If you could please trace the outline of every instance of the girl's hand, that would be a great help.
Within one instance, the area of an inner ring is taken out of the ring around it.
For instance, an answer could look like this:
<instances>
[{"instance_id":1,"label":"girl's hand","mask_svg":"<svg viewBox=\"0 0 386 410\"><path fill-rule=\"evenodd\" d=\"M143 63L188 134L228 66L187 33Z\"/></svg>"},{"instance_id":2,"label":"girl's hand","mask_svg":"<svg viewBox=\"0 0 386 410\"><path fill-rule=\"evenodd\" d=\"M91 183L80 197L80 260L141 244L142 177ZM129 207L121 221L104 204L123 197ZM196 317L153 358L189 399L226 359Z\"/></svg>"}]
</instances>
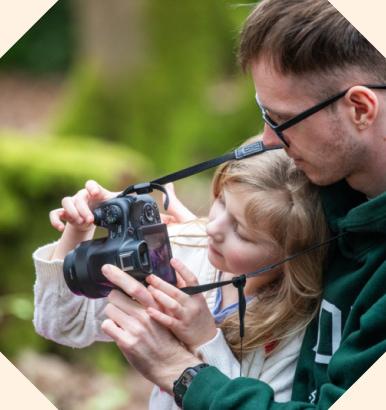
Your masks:
<instances>
[{"instance_id":1,"label":"girl's hand","mask_svg":"<svg viewBox=\"0 0 386 410\"><path fill-rule=\"evenodd\" d=\"M213 317L202 294L199 294L191 296L186 294L177 288L154 275L151 275L146 278L149 285L148 290L163 311L152 307L147 308L149 316L171 330L176 337L182 342L193 352L199 346L207 342L215 337L217 331ZM185 286L193 286L198 285L197 279L182 262L172 258L171 264L180 275L179 284Z\"/></svg>"},{"instance_id":2,"label":"girl's hand","mask_svg":"<svg viewBox=\"0 0 386 410\"><path fill-rule=\"evenodd\" d=\"M173 183L169 183L164 186L168 194L169 200L169 206L167 210L168 214L161 214L161 218L162 222L167 224L178 223L184 223L198 218L195 214L194 214L186 207L182 203L176 196ZM165 194L163 194L162 200L165 201Z\"/></svg>"},{"instance_id":3,"label":"girl's hand","mask_svg":"<svg viewBox=\"0 0 386 410\"><path fill-rule=\"evenodd\" d=\"M49 218L52 226L59 231L63 232L65 228L65 222L72 226L72 231L84 232L90 231L93 227L94 217L92 211L98 203L114 197L118 194L109 191L105 189L96 182L92 180L88 180L85 185L85 188L80 190L72 197L69 196L62 199L62 208L57 209L50 211Z\"/></svg>"},{"instance_id":4,"label":"girl's hand","mask_svg":"<svg viewBox=\"0 0 386 410\"><path fill-rule=\"evenodd\" d=\"M85 183L85 188L77 192L74 196L63 198L62 203L63 208L56 209L50 212L49 216L51 224L54 228L63 233L50 259L62 259L79 243L86 240L92 239L95 228L93 224L94 218L92 211L98 203L112 198L118 194L107 190L94 181L90 180Z\"/></svg>"}]
</instances>

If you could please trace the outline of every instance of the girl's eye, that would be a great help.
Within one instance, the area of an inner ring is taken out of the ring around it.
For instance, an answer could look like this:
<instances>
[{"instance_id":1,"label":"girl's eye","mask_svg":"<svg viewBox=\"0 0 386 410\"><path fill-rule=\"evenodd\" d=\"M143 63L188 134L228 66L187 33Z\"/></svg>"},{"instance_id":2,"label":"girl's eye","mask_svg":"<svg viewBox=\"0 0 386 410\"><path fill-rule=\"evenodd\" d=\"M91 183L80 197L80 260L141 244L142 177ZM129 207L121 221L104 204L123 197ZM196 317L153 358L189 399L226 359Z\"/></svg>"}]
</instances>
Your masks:
<instances>
[{"instance_id":1,"label":"girl's eye","mask_svg":"<svg viewBox=\"0 0 386 410\"><path fill-rule=\"evenodd\" d=\"M249 242L249 239L248 239L244 236L241 234L240 233L238 229L238 224L236 221L233 225L233 228L235 233L242 241Z\"/></svg>"},{"instance_id":2,"label":"girl's eye","mask_svg":"<svg viewBox=\"0 0 386 410\"><path fill-rule=\"evenodd\" d=\"M236 232L240 239L245 242L250 242L250 240L243 236L238 232Z\"/></svg>"}]
</instances>

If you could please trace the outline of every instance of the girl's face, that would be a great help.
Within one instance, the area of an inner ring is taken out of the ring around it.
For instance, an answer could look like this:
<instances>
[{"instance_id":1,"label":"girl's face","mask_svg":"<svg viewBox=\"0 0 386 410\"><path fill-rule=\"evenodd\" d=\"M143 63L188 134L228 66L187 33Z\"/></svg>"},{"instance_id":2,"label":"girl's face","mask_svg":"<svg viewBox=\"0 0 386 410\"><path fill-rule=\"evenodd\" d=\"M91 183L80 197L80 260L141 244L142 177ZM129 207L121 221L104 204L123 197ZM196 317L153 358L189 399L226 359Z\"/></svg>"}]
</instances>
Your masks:
<instances>
[{"instance_id":1,"label":"girl's face","mask_svg":"<svg viewBox=\"0 0 386 410\"><path fill-rule=\"evenodd\" d=\"M263 229L264 220L260 225L258 231L252 231L245 218L246 205L251 197L251 193L235 184L224 187L221 194L214 201L209 213L209 221L206 228L208 236L208 257L211 264L219 270L237 275L252 272L267 264L279 261L280 255L279 247L273 241L267 229ZM250 294L258 288L274 280L279 274L278 270L247 280L246 292Z\"/></svg>"}]
</instances>

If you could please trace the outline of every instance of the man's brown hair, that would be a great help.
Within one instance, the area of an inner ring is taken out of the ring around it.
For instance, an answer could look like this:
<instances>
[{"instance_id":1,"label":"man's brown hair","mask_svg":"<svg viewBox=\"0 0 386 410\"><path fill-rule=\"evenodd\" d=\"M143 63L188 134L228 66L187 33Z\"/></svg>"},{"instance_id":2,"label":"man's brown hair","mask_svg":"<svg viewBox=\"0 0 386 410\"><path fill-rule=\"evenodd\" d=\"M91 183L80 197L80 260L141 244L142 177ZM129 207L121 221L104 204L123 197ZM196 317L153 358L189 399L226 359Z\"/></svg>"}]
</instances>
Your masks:
<instances>
[{"instance_id":1,"label":"man's brown hair","mask_svg":"<svg viewBox=\"0 0 386 410\"><path fill-rule=\"evenodd\" d=\"M245 71L251 63L263 55L270 60L276 70L283 74L305 75L312 74L341 73L350 68L357 69L366 74L367 81L386 82L386 59L359 32L353 25L326 0L263 0L255 8L246 21L242 31L239 52L239 61Z\"/></svg>"}]
</instances>

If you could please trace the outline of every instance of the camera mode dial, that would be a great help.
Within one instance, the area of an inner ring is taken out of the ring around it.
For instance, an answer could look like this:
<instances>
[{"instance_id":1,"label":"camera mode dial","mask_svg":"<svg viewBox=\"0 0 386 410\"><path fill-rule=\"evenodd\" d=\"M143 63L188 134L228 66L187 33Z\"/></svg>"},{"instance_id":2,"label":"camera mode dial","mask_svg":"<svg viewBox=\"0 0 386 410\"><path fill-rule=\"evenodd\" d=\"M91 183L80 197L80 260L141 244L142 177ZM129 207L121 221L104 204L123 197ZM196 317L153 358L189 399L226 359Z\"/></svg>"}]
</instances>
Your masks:
<instances>
[{"instance_id":1,"label":"camera mode dial","mask_svg":"<svg viewBox=\"0 0 386 410\"><path fill-rule=\"evenodd\" d=\"M108 225L112 225L115 224L120 221L120 220L122 216L122 211L120 207L116 205L110 205L105 208L105 221Z\"/></svg>"}]
</instances>

